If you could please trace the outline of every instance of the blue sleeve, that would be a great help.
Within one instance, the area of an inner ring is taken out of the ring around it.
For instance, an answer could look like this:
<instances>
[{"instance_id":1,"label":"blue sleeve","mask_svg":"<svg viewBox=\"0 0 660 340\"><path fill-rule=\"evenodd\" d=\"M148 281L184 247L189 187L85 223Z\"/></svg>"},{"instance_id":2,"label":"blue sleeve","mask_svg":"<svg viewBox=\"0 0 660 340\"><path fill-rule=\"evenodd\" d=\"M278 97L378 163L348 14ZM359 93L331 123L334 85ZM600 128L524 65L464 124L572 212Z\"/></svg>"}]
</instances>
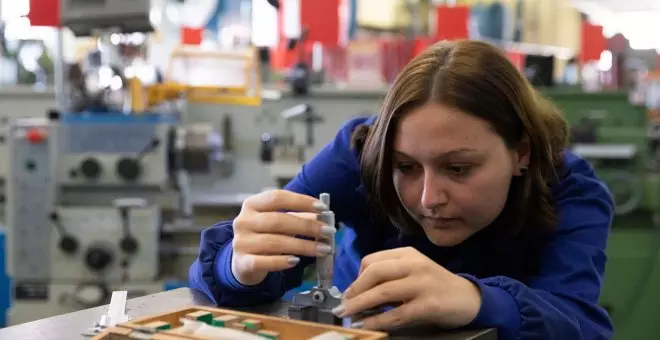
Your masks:
<instances>
[{"instance_id":1,"label":"blue sleeve","mask_svg":"<svg viewBox=\"0 0 660 340\"><path fill-rule=\"evenodd\" d=\"M233 229L231 221L226 221L202 231L199 256L189 268L189 287L205 293L217 306L243 306L263 303L279 299L288 290L299 286L302 282L303 270L315 259L308 257L303 257L300 264L293 268L280 272L269 273L263 282L254 286L245 286L239 283L231 272L231 264ZM311 160L303 165L301 171L284 189L316 197L325 191L331 195L331 208L335 213L337 221L351 219L357 199L356 191L360 184L359 165L356 151L350 148L351 135L357 126L368 122L369 118L355 118L343 125L334 140L329 143Z\"/></svg>"},{"instance_id":2,"label":"blue sleeve","mask_svg":"<svg viewBox=\"0 0 660 340\"><path fill-rule=\"evenodd\" d=\"M613 329L609 316L598 304L606 260L605 250L613 215L614 205L610 193L602 183L596 179L592 169L585 161L573 159L572 173L560 184L555 196L559 217L558 228L543 253L540 275L531 279L527 285L507 277L495 277L479 279L464 274L481 288L482 296L482 308L473 322L474 326L498 328L500 339L508 340L519 339L561 340L566 339L580 340L611 339Z\"/></svg>"}]
</instances>

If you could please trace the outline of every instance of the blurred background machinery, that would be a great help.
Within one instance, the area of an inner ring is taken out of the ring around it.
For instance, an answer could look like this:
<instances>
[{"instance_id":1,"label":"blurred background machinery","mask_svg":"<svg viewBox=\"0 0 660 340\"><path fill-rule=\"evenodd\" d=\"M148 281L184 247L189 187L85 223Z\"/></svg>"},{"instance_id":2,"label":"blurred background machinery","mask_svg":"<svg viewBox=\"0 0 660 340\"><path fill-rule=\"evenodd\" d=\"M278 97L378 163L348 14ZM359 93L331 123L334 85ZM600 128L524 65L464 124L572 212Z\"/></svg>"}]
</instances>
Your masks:
<instances>
[{"instance_id":1,"label":"blurred background machinery","mask_svg":"<svg viewBox=\"0 0 660 340\"><path fill-rule=\"evenodd\" d=\"M111 290L124 289L136 296L161 291L166 280L186 280L187 271L175 270L181 254L186 254L186 244L179 244L170 231L199 233L193 224L190 191L186 177L190 170L208 170L215 147L199 150L186 143L184 133L195 133L194 129L185 130L168 116L152 115L129 116L104 113L103 115L50 117L46 119L27 118L16 121L8 130L11 167L8 172L6 216L8 270L13 280L14 299L10 316L10 323L23 322L107 303ZM183 161L188 151L204 153L206 164L193 167ZM185 257L178 268L187 268L191 257Z\"/></svg>"},{"instance_id":2,"label":"blurred background machinery","mask_svg":"<svg viewBox=\"0 0 660 340\"><path fill-rule=\"evenodd\" d=\"M230 59L245 84L235 83L230 86L187 83L172 77L146 84L137 76L130 77L126 71L130 64L111 43L113 35L151 31L150 1L108 2L91 6L69 1L62 1L62 23L78 36L93 34L98 38L98 48L92 50L83 64L71 65L67 79L66 95L57 109L32 118L14 117L3 126L6 146L3 155L6 160L4 222L6 230L6 254L8 272L12 279L12 303L8 323L15 324L108 303L112 290L128 290L130 295L139 296L167 289L171 282L186 282L188 266L197 254L200 227L195 224L190 179L191 174L202 173L226 176L233 172L230 151L226 147L232 135L231 118L224 120L222 135L210 124L185 122L186 104L192 102L219 104L259 105L259 74L253 49L246 47L212 55L210 59ZM194 52L182 50L172 54L173 64L180 58L189 58Z\"/></svg>"},{"instance_id":3,"label":"blurred background machinery","mask_svg":"<svg viewBox=\"0 0 660 340\"><path fill-rule=\"evenodd\" d=\"M652 321L644 315L657 312L657 304L650 302L660 297L655 287L660 277L660 271L657 265L660 255L660 155L658 151L658 132L660 125L655 117L658 107L660 79L652 72L645 75L632 95L641 96L635 105L631 104L626 94L603 94L597 102L589 103L572 117L572 151L591 161L598 175L607 183L615 198L616 205L615 218L608 246L608 261L605 284L601 303L611 314L617 327L617 339L649 337L653 330Z\"/></svg>"}]
</instances>

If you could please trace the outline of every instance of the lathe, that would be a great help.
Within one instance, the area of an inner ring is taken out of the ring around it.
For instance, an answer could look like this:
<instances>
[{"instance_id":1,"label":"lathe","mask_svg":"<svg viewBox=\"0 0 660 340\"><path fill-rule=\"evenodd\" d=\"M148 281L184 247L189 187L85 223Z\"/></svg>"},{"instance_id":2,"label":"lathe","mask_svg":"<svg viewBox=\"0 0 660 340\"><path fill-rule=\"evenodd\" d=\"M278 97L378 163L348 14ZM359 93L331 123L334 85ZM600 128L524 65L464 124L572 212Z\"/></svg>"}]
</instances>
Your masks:
<instances>
[{"instance_id":1,"label":"lathe","mask_svg":"<svg viewBox=\"0 0 660 340\"><path fill-rule=\"evenodd\" d=\"M108 303L112 290L127 290L132 297L162 291L169 280L187 280L187 268L196 254L200 228L195 226L189 179L191 173L213 174L220 160L228 159L221 140L231 138L230 120L221 137L210 124L186 124L185 104L189 101L223 104L256 105L260 104L259 73L254 51L248 48L212 57L232 59L232 67L243 65L244 85L221 86L217 84L187 84L177 77L155 84L143 84L137 77L129 78L122 71L122 61L108 43L107 35L150 31L149 13L150 0L104 2L93 5L70 1L61 1L62 23L78 35L96 35L104 47L102 62L69 74L67 101L51 112L35 114L36 118L20 118L5 124L6 148L1 153L9 167L4 170L6 203L4 223L7 231L6 263L12 280L13 300L8 324L21 323ZM115 72L112 78L122 85L98 82L109 69ZM179 49L176 56L189 58L196 53Z\"/></svg>"},{"instance_id":2,"label":"lathe","mask_svg":"<svg viewBox=\"0 0 660 340\"><path fill-rule=\"evenodd\" d=\"M13 280L14 300L9 323L17 323L104 303L112 290L123 289L139 295L163 290L163 280L170 278L185 279L187 273L166 272L177 263L164 266L163 259L175 261L176 245L164 241L166 229L186 229L195 234L199 231L192 225L192 209L186 180L189 170L197 170L186 166L184 154L192 147L184 141L191 131L177 124L171 117L154 115L131 116L107 115L55 117L19 120L9 128L8 141L10 149L6 213L8 270Z\"/></svg>"}]
</instances>

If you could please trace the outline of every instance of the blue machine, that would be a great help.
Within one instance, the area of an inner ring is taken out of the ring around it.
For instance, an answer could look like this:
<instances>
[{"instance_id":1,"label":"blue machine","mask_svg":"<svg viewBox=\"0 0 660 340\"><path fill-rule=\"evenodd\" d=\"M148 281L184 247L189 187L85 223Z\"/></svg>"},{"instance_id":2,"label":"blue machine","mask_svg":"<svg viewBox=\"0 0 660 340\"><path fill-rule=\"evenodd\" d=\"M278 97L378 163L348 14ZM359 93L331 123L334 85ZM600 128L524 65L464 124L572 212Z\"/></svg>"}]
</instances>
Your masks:
<instances>
[{"instance_id":1,"label":"blue machine","mask_svg":"<svg viewBox=\"0 0 660 340\"><path fill-rule=\"evenodd\" d=\"M11 282L6 272L5 256L5 232L0 227L0 328L6 327L7 323L7 315L9 308L11 304Z\"/></svg>"},{"instance_id":2,"label":"blue machine","mask_svg":"<svg viewBox=\"0 0 660 340\"><path fill-rule=\"evenodd\" d=\"M122 123L126 124L135 123L150 123L173 122L177 122L180 118L178 113L166 113L168 114L154 113L128 114L120 112L97 112L85 111L87 112L62 114L61 121L64 123L77 124L83 124L114 123Z\"/></svg>"}]
</instances>

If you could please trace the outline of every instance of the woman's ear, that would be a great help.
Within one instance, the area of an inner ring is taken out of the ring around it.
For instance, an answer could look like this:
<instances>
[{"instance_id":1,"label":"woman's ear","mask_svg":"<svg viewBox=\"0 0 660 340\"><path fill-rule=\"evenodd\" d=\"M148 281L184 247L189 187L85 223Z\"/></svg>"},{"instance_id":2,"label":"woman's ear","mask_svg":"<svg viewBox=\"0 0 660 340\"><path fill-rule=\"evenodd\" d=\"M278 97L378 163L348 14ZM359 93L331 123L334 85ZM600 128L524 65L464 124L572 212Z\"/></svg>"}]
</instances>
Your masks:
<instances>
[{"instance_id":1,"label":"woman's ear","mask_svg":"<svg viewBox=\"0 0 660 340\"><path fill-rule=\"evenodd\" d=\"M526 174L529 167L530 151L531 147L529 138L526 133L518 144L515 149L513 155L513 176L522 176Z\"/></svg>"}]
</instances>

